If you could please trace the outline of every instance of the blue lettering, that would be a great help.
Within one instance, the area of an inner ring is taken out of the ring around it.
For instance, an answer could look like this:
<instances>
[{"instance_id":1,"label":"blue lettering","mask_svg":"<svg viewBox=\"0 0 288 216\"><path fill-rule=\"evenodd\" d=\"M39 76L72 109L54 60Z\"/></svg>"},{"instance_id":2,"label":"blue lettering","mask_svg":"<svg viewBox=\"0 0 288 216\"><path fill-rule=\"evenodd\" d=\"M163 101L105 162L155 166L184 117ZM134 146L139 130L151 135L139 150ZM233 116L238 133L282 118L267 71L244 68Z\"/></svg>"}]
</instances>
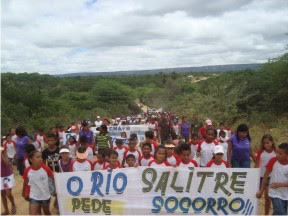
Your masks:
<instances>
[{"instance_id":1,"label":"blue lettering","mask_svg":"<svg viewBox=\"0 0 288 216\"><path fill-rule=\"evenodd\" d=\"M193 200L192 205L192 207L196 214L197 213L201 213L205 206L206 206L206 202L204 198L200 197L197 197L197 198ZM203 203L202 204L198 209L196 206L196 204L199 202Z\"/></svg>"},{"instance_id":2,"label":"blue lettering","mask_svg":"<svg viewBox=\"0 0 288 216\"><path fill-rule=\"evenodd\" d=\"M99 193L97 194L103 197L104 195L100 190L101 187L103 183L103 177L102 173L98 172L93 172L91 177L91 181L93 181L91 192L91 195L94 195L95 192Z\"/></svg>"},{"instance_id":3,"label":"blue lettering","mask_svg":"<svg viewBox=\"0 0 288 216\"><path fill-rule=\"evenodd\" d=\"M161 196L157 196L153 198L152 202L154 209L152 209L152 213L159 213L161 210L161 206L163 206L164 201L162 197ZM159 201L160 203L160 205L156 202Z\"/></svg>"},{"instance_id":4,"label":"blue lettering","mask_svg":"<svg viewBox=\"0 0 288 216\"><path fill-rule=\"evenodd\" d=\"M107 180L107 181L105 193L107 195L109 195L110 185L111 181L111 177L112 169L109 169L107 170L109 174L108 173Z\"/></svg>"},{"instance_id":5,"label":"blue lettering","mask_svg":"<svg viewBox=\"0 0 288 216\"><path fill-rule=\"evenodd\" d=\"M191 205L191 199L189 197L185 197L181 199L179 203L179 206L182 212L184 213L188 213L189 209ZM186 201L187 203L187 207L186 209L183 205Z\"/></svg>"},{"instance_id":6,"label":"blue lettering","mask_svg":"<svg viewBox=\"0 0 288 216\"><path fill-rule=\"evenodd\" d=\"M123 192L125 189L127 185L127 176L123 173L117 173L114 178L113 181L113 187L117 194L119 194L123 193ZM120 187L122 188L117 188L117 180L120 178L122 178L123 182L122 186Z\"/></svg>"},{"instance_id":7,"label":"blue lettering","mask_svg":"<svg viewBox=\"0 0 288 216\"><path fill-rule=\"evenodd\" d=\"M74 196L78 196L82 190L83 188L83 183L80 177L77 176L73 176L69 178L67 184L67 190L70 194ZM73 181L77 181L79 185L78 189L76 191L72 191L71 186L72 182L75 182Z\"/></svg>"},{"instance_id":8,"label":"blue lettering","mask_svg":"<svg viewBox=\"0 0 288 216\"><path fill-rule=\"evenodd\" d=\"M214 207L216 204L216 200L213 198L208 198L208 204L206 208L206 211L204 212L208 213L210 211L215 215L217 215L217 213L214 209Z\"/></svg>"},{"instance_id":9,"label":"blue lettering","mask_svg":"<svg viewBox=\"0 0 288 216\"><path fill-rule=\"evenodd\" d=\"M233 213L237 213L243 209L245 204L244 200L238 197L239 198L234 198L229 204L229 208ZM240 205L236 210L233 206L234 202L235 203L240 203Z\"/></svg>"},{"instance_id":10,"label":"blue lettering","mask_svg":"<svg viewBox=\"0 0 288 216\"><path fill-rule=\"evenodd\" d=\"M178 207L178 199L174 196L167 198L165 202L165 209L166 209L168 213L174 213L175 211ZM170 208L169 206L169 202L174 202L174 207Z\"/></svg>"},{"instance_id":11,"label":"blue lettering","mask_svg":"<svg viewBox=\"0 0 288 216\"><path fill-rule=\"evenodd\" d=\"M218 211L221 210L223 210L221 211L225 214L223 215L228 215L228 213L225 209L228 204L228 202L226 198L222 197L221 197L219 198L218 199L218 205L217 209Z\"/></svg>"}]
</instances>

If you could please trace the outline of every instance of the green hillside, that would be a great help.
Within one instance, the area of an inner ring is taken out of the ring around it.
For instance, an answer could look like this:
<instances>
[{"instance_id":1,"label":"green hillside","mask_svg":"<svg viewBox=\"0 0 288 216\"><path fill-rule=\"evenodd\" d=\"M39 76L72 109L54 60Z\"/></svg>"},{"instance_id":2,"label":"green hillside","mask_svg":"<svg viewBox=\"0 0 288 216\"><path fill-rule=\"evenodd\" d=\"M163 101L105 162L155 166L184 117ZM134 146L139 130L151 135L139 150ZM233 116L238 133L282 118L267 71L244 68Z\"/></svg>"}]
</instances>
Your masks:
<instances>
[{"instance_id":1,"label":"green hillside","mask_svg":"<svg viewBox=\"0 0 288 216\"><path fill-rule=\"evenodd\" d=\"M243 121L253 124L263 124L268 127L276 127L279 122L287 121L288 103L288 53L278 58L270 61L257 70L246 70L232 73L228 72L215 74L207 73L173 73L169 74L161 73L150 75L102 76L70 77L57 77L49 75L30 74L24 73L19 74L9 73L2 73L1 82L2 98L1 109L1 130L6 131L11 127L22 125L26 127L29 132L34 132L41 127L47 129L51 126L59 123L67 125L76 120L88 118L94 120L96 115L107 116L124 116L141 112L134 100L138 99L149 107L158 108L162 107L166 110L174 112L179 116L186 115L190 118L194 113L198 113L203 119L208 117L217 122L235 122Z\"/></svg>"}]
</instances>

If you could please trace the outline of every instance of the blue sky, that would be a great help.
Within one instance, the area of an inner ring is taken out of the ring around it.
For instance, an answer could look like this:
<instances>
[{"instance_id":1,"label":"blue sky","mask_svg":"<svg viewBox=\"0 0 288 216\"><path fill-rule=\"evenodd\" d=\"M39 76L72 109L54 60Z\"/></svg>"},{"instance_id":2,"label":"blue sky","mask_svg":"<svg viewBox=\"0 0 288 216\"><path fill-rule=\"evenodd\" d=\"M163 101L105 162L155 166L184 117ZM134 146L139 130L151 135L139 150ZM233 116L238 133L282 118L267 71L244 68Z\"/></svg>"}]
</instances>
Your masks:
<instances>
[{"instance_id":1,"label":"blue sky","mask_svg":"<svg viewBox=\"0 0 288 216\"><path fill-rule=\"evenodd\" d=\"M1 72L35 72L52 74L61 73L86 72L96 72L151 69L225 64L258 63L266 62L270 58L279 56L286 52L285 47L288 42L288 28L288 1L284 0L205 0L188 0L184 1L166 0L120 0L52 0L47 1L31 0L3 0L1 7L2 25L1 52Z\"/></svg>"}]
</instances>

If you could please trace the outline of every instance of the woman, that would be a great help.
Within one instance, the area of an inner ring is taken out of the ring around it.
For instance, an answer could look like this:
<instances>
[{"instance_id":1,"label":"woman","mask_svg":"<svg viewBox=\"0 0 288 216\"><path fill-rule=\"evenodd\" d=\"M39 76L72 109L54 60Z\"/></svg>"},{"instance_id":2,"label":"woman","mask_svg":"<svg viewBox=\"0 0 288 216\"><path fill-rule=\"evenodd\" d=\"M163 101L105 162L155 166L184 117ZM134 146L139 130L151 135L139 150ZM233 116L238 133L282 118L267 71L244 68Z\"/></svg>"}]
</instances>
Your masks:
<instances>
[{"instance_id":1,"label":"woman","mask_svg":"<svg viewBox=\"0 0 288 216\"><path fill-rule=\"evenodd\" d=\"M99 128L99 132L100 132L96 137L96 141L98 149L98 152L105 149L111 147L109 148L113 149L112 140L112 139L109 133L106 125L101 125ZM108 143L109 141L109 145Z\"/></svg>"},{"instance_id":2,"label":"woman","mask_svg":"<svg viewBox=\"0 0 288 216\"><path fill-rule=\"evenodd\" d=\"M16 147L17 151L14 157L14 161L16 161L17 165L17 169L20 175L23 176L24 170L24 162L23 164L24 158L25 146L29 144L32 144L32 140L27 136L27 133L24 127L20 126L16 128L16 133L17 137L16 142Z\"/></svg>"},{"instance_id":3,"label":"woman","mask_svg":"<svg viewBox=\"0 0 288 216\"><path fill-rule=\"evenodd\" d=\"M250 156L253 160L255 164L255 157L252 150L251 145L251 140L248 127L244 124L240 124L237 129L237 133L230 137L231 138L227 141L228 145L228 153L227 151L228 162L232 168L250 168Z\"/></svg>"},{"instance_id":4,"label":"woman","mask_svg":"<svg viewBox=\"0 0 288 216\"><path fill-rule=\"evenodd\" d=\"M188 142L191 137L191 125L186 116L183 116L182 119L182 123L180 124L179 131L180 136L183 136L185 138L185 142Z\"/></svg>"},{"instance_id":5,"label":"woman","mask_svg":"<svg viewBox=\"0 0 288 216\"><path fill-rule=\"evenodd\" d=\"M82 130L79 132L79 136L78 143L80 143L80 137L84 135L85 136L87 137L88 143L89 145L93 145L94 148L95 145L93 132L90 129L90 125L89 123L85 121L82 125Z\"/></svg>"}]
</instances>

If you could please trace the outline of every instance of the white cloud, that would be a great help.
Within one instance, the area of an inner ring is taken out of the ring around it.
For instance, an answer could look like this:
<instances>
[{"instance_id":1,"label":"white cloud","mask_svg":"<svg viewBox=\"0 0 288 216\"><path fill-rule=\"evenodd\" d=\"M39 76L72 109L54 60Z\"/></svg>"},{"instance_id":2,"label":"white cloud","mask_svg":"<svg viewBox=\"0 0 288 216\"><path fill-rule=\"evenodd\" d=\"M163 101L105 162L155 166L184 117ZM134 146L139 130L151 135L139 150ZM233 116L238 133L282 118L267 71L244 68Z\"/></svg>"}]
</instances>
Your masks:
<instances>
[{"instance_id":1,"label":"white cloud","mask_svg":"<svg viewBox=\"0 0 288 216\"><path fill-rule=\"evenodd\" d=\"M267 0L216 1L212 0L207 1L193 0L189 1L155 0L88 0L84 1L76 0L51 0L47 1L31 0L2 0L2 58L1 67L2 71L21 72L35 72L52 74L70 72L94 72L128 70L138 70L158 68L195 66L222 64L253 63L264 62L269 58L277 57L285 52L284 48L287 43L288 9L288 1L284 0L271 1Z\"/></svg>"}]
</instances>

